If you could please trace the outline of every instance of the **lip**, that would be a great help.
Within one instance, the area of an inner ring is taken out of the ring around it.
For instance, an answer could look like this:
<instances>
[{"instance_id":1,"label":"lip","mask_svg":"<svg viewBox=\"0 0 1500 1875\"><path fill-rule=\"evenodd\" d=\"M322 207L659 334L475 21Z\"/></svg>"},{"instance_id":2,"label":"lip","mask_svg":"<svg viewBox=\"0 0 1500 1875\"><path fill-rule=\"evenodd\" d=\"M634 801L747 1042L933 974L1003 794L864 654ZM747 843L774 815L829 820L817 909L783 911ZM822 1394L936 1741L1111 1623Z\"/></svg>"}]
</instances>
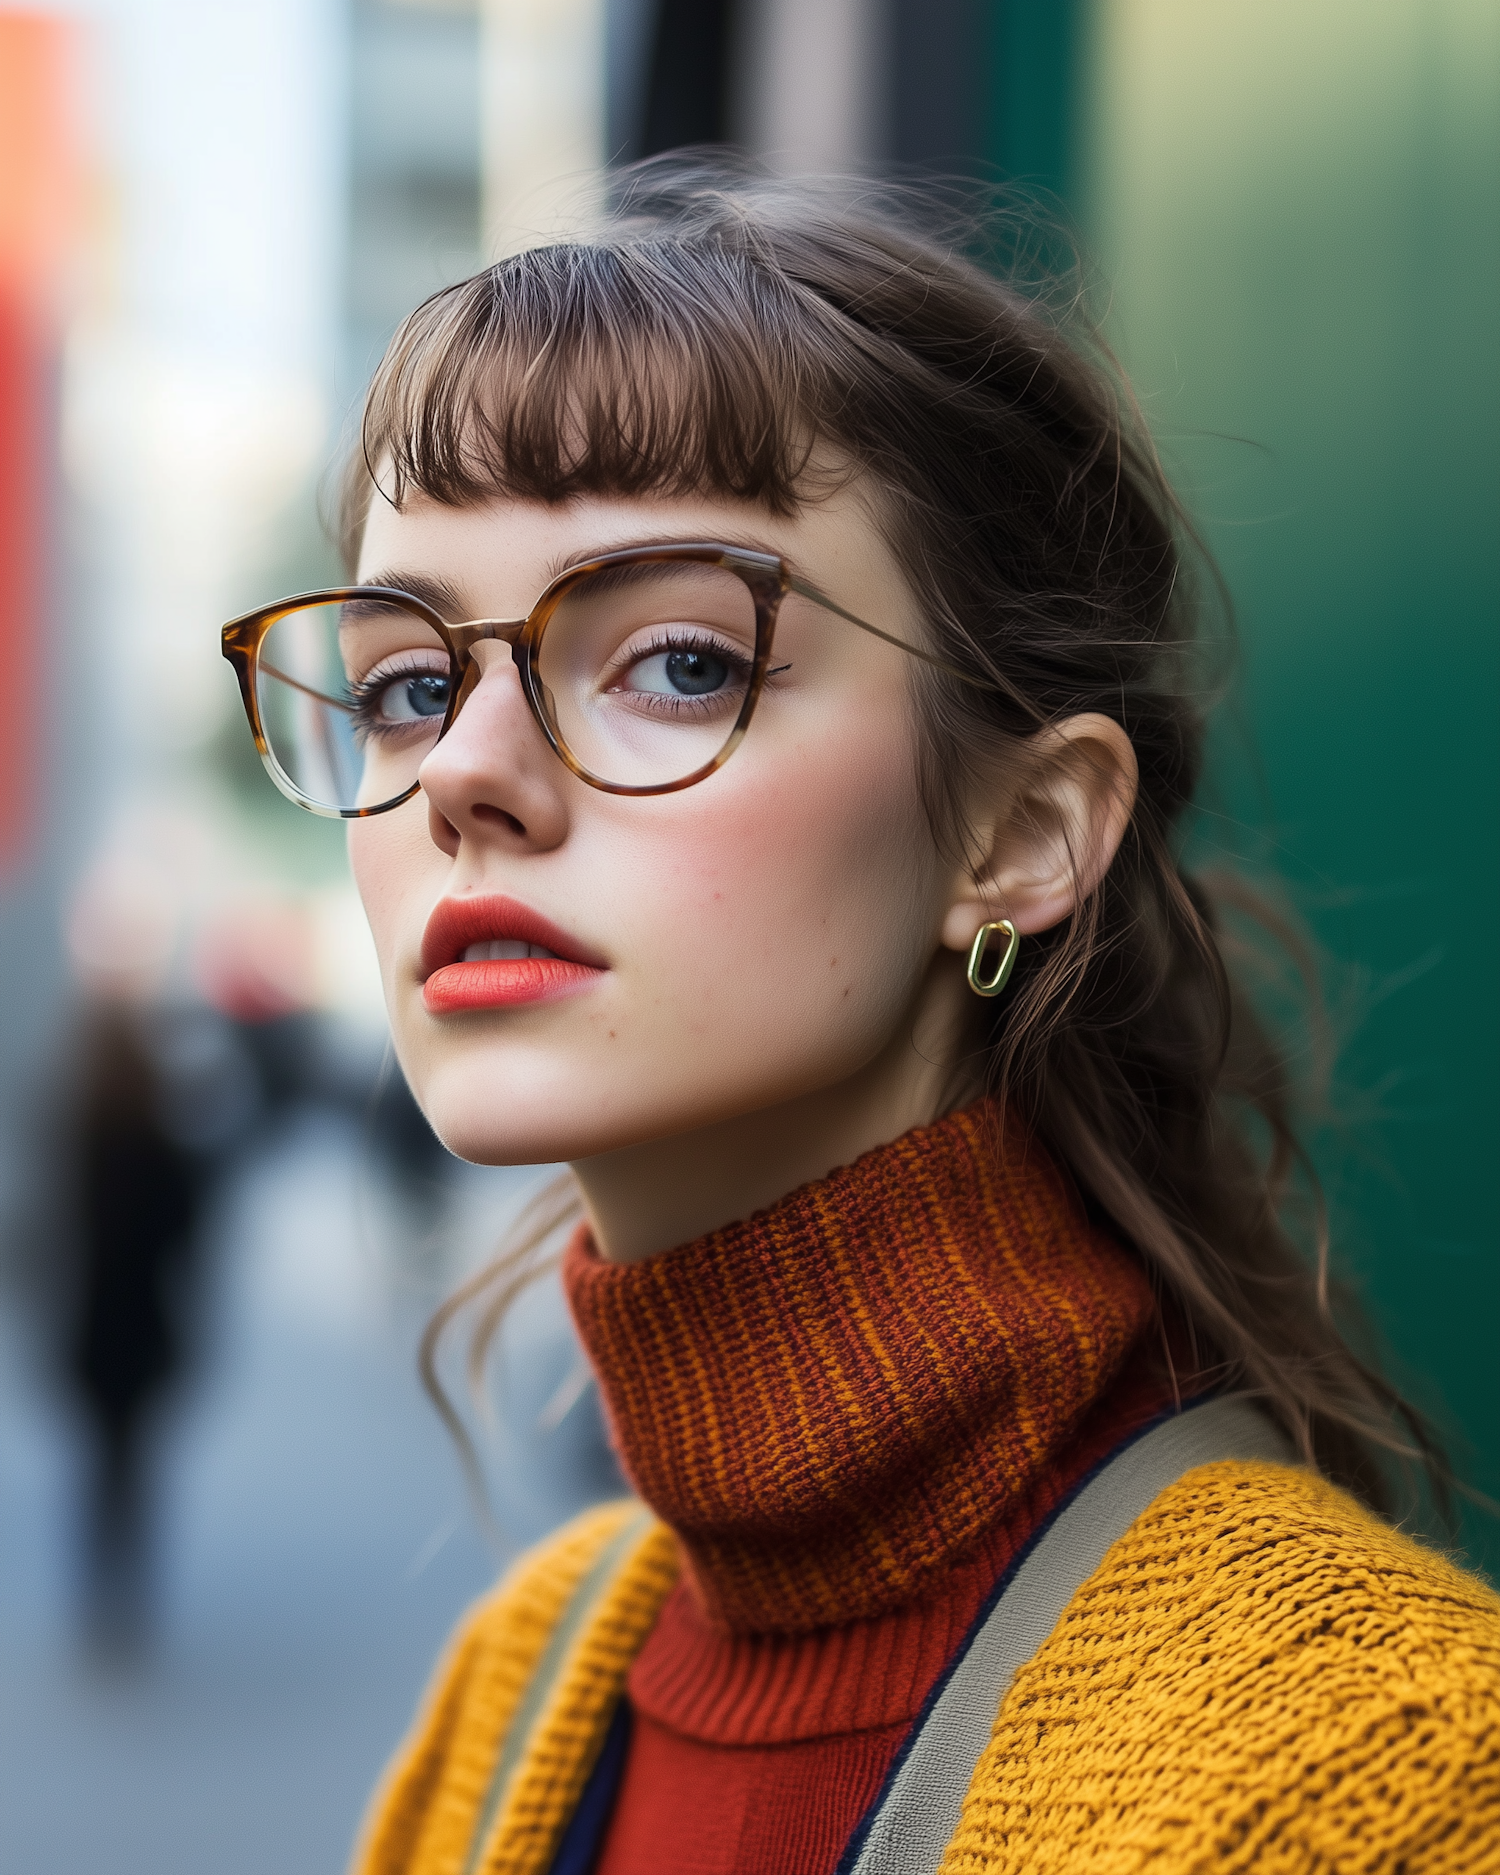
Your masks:
<instances>
[{"instance_id":1,"label":"lip","mask_svg":"<svg viewBox=\"0 0 1500 1875\"><path fill-rule=\"evenodd\" d=\"M596 985L606 971L605 963L569 934L524 903L501 894L441 899L429 916L422 942L423 1001L431 1014L543 1002L574 994ZM474 943L503 939L523 941L553 951L553 957L461 962L463 951Z\"/></svg>"}]
</instances>

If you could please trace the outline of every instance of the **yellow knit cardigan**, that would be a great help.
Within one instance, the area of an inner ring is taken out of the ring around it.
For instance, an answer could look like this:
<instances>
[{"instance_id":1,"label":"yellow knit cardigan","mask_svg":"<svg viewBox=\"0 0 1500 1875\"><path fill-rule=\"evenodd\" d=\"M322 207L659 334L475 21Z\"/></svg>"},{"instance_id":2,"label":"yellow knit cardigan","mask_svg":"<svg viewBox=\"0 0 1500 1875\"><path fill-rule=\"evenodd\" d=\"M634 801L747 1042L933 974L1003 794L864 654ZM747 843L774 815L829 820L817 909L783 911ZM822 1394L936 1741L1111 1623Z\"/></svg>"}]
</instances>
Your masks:
<instances>
[{"instance_id":1,"label":"yellow knit cardigan","mask_svg":"<svg viewBox=\"0 0 1500 1875\"><path fill-rule=\"evenodd\" d=\"M1004 1698L939 1875L1156 1874L1483 1875L1500 1871L1500 1599L1485 1583L1375 1519L1346 1494L1304 1470L1225 1460L1193 1470L1160 1495L1111 1549ZM677 1573L674 1538L636 1504L624 1502L588 1512L521 1559L460 1626L413 1729L374 1801L353 1866L358 1875L544 1875L592 1766L626 1675ZM576 1635L559 1630L565 1613L591 1572L606 1585ZM550 1648L558 1671L540 1712L527 1712L526 1687Z\"/></svg>"}]
</instances>

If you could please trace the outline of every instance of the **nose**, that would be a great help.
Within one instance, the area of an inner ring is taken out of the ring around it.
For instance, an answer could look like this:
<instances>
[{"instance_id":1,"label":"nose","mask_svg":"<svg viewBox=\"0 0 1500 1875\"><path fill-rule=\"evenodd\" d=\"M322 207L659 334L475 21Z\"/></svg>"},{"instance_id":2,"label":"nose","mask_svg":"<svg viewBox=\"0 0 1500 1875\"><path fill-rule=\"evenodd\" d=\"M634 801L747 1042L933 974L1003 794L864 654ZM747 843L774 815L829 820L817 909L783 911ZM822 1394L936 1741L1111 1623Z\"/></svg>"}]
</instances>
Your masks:
<instances>
[{"instance_id":1,"label":"nose","mask_svg":"<svg viewBox=\"0 0 1500 1875\"><path fill-rule=\"evenodd\" d=\"M423 762L418 774L428 805L429 833L435 844L456 859L465 844L480 848L497 843L511 850L549 850L565 839L568 827L567 774L532 715L510 647L501 640L481 640L471 648L472 684L450 729Z\"/></svg>"}]
</instances>

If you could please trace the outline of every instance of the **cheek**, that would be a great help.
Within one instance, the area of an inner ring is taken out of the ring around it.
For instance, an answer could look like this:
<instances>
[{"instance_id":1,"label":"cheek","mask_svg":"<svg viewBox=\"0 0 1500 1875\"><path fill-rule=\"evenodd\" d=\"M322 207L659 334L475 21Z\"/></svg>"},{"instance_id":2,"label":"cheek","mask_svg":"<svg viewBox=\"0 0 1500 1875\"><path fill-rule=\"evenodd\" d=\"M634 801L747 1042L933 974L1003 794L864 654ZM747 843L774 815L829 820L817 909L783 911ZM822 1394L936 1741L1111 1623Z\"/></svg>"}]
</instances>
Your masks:
<instances>
[{"instance_id":1,"label":"cheek","mask_svg":"<svg viewBox=\"0 0 1500 1875\"><path fill-rule=\"evenodd\" d=\"M388 991L403 923L402 914L414 896L431 899L427 875L443 859L427 836L424 805L420 797L390 813L349 823L348 848L351 869L368 920Z\"/></svg>"},{"instance_id":2,"label":"cheek","mask_svg":"<svg viewBox=\"0 0 1500 1875\"><path fill-rule=\"evenodd\" d=\"M830 748L769 778L748 761L740 777L729 767L703 790L698 814L674 858L669 844L658 848L651 936L638 950L657 980L657 1007L676 1011L677 1025L697 1038L710 1033L762 1057L785 1049L866 1056L881 1045L907 1004L932 946L936 860L908 764L895 755L872 756L869 742L844 754Z\"/></svg>"}]
</instances>

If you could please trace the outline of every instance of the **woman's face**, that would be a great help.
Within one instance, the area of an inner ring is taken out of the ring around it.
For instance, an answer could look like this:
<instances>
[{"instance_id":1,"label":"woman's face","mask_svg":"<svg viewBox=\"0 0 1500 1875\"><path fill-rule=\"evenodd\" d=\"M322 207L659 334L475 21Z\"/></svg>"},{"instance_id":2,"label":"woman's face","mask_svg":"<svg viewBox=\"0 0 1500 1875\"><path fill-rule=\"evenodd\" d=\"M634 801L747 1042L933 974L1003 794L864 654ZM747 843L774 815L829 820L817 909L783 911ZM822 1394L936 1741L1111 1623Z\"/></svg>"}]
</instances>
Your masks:
<instances>
[{"instance_id":1,"label":"woman's face","mask_svg":"<svg viewBox=\"0 0 1500 1875\"><path fill-rule=\"evenodd\" d=\"M911 657L792 594L782 604L768 680L746 739L722 769L690 789L654 797L611 796L577 780L553 753L528 712L507 647L495 641L477 647L484 673L447 737L425 759L419 795L392 812L350 824L351 859L379 952L397 1054L427 1117L454 1153L485 1164L577 1161L761 1112L858 1078L898 1045L933 967L956 873L937 853L917 793ZM786 520L731 501L584 498L559 506L503 499L456 510L416 496L400 514L375 501L359 558L362 583L444 585L456 619L521 617L560 568L610 549L661 540L711 540L772 551L849 611L911 641L922 629L893 558L857 494L849 489ZM529 941L582 967L514 967L426 981L466 956L511 957Z\"/></svg>"}]
</instances>

